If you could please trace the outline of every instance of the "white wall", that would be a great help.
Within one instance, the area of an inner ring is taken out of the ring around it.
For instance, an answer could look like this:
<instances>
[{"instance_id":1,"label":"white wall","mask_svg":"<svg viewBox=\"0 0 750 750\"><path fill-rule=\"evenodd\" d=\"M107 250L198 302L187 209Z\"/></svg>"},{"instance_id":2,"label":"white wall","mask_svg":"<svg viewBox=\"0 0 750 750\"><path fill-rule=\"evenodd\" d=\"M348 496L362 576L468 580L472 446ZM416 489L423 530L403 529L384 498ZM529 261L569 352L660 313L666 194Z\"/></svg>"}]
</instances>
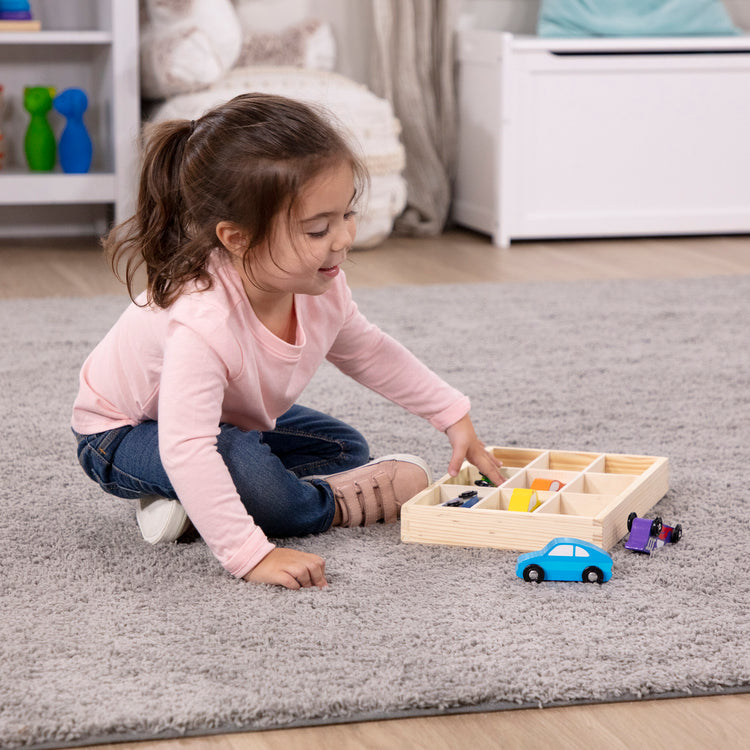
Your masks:
<instances>
[{"instance_id":1,"label":"white wall","mask_svg":"<svg viewBox=\"0 0 750 750\"><path fill-rule=\"evenodd\" d=\"M521 34L531 34L535 33L536 26L540 4L540 0L463 0L462 25L477 28L502 29Z\"/></svg>"},{"instance_id":2,"label":"white wall","mask_svg":"<svg viewBox=\"0 0 750 750\"><path fill-rule=\"evenodd\" d=\"M317 17L332 24L337 43L338 55L337 71L362 83L368 83L370 57L372 46L372 17L370 0L308 0L313 7Z\"/></svg>"}]
</instances>

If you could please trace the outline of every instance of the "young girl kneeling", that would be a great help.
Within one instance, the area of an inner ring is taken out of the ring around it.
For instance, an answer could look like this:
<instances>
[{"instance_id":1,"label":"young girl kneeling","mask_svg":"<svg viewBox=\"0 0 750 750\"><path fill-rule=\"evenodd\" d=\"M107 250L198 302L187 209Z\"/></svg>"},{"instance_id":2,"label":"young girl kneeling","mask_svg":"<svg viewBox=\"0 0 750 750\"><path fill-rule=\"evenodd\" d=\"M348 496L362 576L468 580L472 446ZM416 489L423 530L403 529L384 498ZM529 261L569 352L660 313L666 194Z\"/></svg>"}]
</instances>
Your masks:
<instances>
[{"instance_id":1,"label":"young girl kneeling","mask_svg":"<svg viewBox=\"0 0 750 750\"><path fill-rule=\"evenodd\" d=\"M83 364L72 420L80 462L88 476L113 495L138 500L137 520L148 542L173 541L192 523L226 570L236 577L295 588L327 585L324 562L319 556L273 545L268 539L320 533L335 525L351 526L396 521L402 504L430 483L429 470L420 458L398 454L370 462L366 439L350 425L295 403L323 360L446 432L453 448L449 471L455 475L465 458L499 484L498 464L477 437L470 419L468 399L419 362L410 352L365 319L355 305L341 268L355 238L355 207L367 179L362 164L325 116L298 102L270 95L248 94L236 98L193 121L170 121L153 127L145 151L136 213L104 240L116 273L124 261L132 303ZM134 273L145 263L147 290L134 298Z\"/></svg>"}]
</instances>

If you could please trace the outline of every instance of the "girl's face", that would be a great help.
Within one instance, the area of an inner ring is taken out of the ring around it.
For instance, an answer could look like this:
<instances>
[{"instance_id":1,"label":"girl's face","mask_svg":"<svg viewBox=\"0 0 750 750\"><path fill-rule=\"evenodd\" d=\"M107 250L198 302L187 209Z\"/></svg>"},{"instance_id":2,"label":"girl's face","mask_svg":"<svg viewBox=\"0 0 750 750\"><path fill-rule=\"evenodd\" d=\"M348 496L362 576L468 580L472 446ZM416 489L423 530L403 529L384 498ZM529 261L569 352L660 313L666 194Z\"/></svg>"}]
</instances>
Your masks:
<instances>
[{"instance_id":1,"label":"girl's face","mask_svg":"<svg viewBox=\"0 0 750 750\"><path fill-rule=\"evenodd\" d=\"M291 222L284 217L280 219L269 253L260 253L253 262L252 270L256 285L266 293L318 295L326 291L340 271L340 266L346 258L355 238L356 226L353 204L355 191L352 168L347 162L321 173L310 181L301 192L297 215Z\"/></svg>"}]
</instances>

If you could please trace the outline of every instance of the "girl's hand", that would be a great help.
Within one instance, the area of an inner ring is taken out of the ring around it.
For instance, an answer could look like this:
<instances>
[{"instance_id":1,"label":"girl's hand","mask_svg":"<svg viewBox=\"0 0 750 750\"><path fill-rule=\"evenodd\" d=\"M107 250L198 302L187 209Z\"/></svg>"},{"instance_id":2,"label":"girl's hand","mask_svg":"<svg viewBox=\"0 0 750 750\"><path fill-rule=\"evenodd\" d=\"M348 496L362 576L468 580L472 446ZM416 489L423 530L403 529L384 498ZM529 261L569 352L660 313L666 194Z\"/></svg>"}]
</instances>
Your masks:
<instances>
[{"instance_id":1,"label":"girl's hand","mask_svg":"<svg viewBox=\"0 0 750 750\"><path fill-rule=\"evenodd\" d=\"M467 415L447 429L446 432L453 449L452 457L449 464L449 475L456 477L464 461L467 460L471 463L483 474L496 485L500 485L505 480L498 470L503 463L487 450L484 444L477 436L469 415Z\"/></svg>"},{"instance_id":2,"label":"girl's hand","mask_svg":"<svg viewBox=\"0 0 750 750\"><path fill-rule=\"evenodd\" d=\"M325 575L325 561L320 556L291 549L278 547L273 550L245 575L244 579L251 582L279 585L292 589L297 589L317 586L322 589L328 585Z\"/></svg>"}]
</instances>

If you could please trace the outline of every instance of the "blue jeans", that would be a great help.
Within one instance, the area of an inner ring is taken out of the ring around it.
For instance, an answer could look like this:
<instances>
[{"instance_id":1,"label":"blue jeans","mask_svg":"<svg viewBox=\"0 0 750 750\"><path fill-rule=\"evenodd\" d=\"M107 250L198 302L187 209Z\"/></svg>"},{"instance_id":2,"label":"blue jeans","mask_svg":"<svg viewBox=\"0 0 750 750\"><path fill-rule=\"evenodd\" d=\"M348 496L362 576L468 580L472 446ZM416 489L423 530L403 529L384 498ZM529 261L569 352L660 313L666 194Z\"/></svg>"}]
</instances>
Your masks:
<instances>
[{"instance_id":1,"label":"blue jeans","mask_svg":"<svg viewBox=\"0 0 750 750\"><path fill-rule=\"evenodd\" d=\"M328 529L333 521L335 506L332 490L326 482L316 479L301 481L300 477L332 474L360 466L369 460L369 448L364 437L352 427L327 415L296 404L277 420L275 429L267 431L245 431L228 424L221 424L216 446L229 471L239 495L248 512L268 536L279 538L319 533ZM110 494L133 499L146 495L155 495L176 499L176 494L162 464L159 451L157 421L148 421L135 426L127 426L91 435L78 435L78 458L86 474Z\"/></svg>"}]
</instances>

